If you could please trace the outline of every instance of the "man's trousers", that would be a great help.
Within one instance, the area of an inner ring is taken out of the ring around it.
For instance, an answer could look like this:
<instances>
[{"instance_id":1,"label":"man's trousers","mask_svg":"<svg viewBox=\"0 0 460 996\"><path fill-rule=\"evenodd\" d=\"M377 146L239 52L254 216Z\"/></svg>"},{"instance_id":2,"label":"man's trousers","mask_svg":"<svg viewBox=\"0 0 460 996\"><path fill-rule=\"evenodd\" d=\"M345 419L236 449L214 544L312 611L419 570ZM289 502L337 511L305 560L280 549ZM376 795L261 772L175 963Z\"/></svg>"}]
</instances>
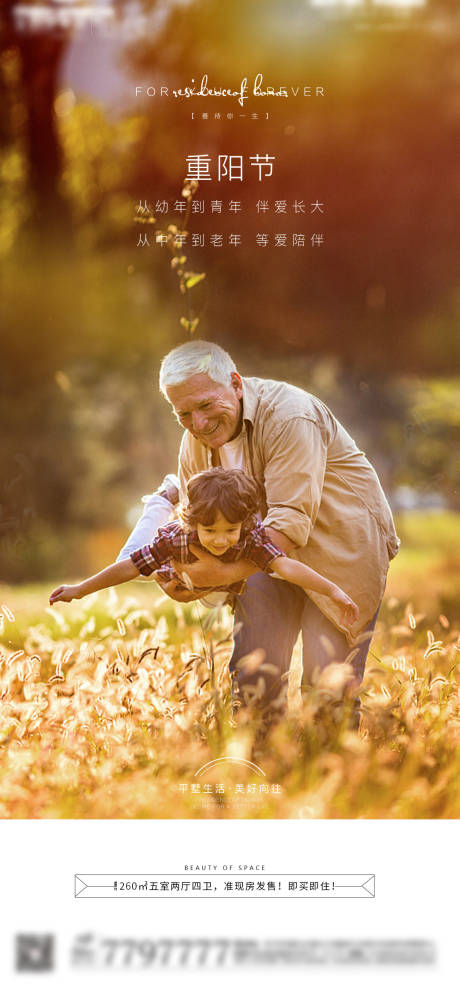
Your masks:
<instances>
[{"instance_id":1,"label":"man's trousers","mask_svg":"<svg viewBox=\"0 0 460 996\"><path fill-rule=\"evenodd\" d=\"M366 628L362 642L351 649L345 636L328 620L300 587L260 572L249 578L244 593L235 598L234 613L234 648L229 665L234 687L242 701L256 694L259 708L282 713L286 707L287 678L294 646L301 630L303 641L303 686L310 685L315 671L321 671L332 662L344 662L348 657L353 671L352 684L358 686L361 682L378 612Z\"/></svg>"}]
</instances>

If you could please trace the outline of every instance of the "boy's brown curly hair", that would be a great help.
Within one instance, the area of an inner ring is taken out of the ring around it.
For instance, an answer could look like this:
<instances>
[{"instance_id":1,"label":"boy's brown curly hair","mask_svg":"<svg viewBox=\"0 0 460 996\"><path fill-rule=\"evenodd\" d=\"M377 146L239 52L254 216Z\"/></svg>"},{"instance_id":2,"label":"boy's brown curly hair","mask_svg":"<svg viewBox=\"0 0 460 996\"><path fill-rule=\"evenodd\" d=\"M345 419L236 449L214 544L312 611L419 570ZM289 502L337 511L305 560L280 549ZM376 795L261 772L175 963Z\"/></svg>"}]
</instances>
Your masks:
<instances>
[{"instance_id":1,"label":"boy's brown curly hair","mask_svg":"<svg viewBox=\"0 0 460 996\"><path fill-rule=\"evenodd\" d=\"M189 481L187 487L188 504L180 509L180 517L187 528L195 528L198 523L208 526L213 524L219 511L230 523L242 522L242 536L251 530L257 522L257 511L261 502L260 488L241 470L227 470L223 468L216 468L194 475Z\"/></svg>"}]
</instances>

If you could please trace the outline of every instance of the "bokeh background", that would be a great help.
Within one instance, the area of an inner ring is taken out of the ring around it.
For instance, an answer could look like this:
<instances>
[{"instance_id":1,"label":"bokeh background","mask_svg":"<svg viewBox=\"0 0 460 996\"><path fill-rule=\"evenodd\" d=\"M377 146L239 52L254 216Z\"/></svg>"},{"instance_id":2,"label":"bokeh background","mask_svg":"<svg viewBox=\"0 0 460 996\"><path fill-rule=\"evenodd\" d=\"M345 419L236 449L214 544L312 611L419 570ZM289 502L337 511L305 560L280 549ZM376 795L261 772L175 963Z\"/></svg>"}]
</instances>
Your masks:
<instances>
[{"instance_id":1,"label":"bokeh background","mask_svg":"<svg viewBox=\"0 0 460 996\"><path fill-rule=\"evenodd\" d=\"M17 23L17 4L6 0L1 11L0 62L1 452L1 576L6 585L59 581L98 569L115 556L140 509L139 499L175 467L180 432L156 387L160 356L186 337L179 320L185 308L166 248L137 246L136 205L179 198L188 154L275 154L274 176L260 184L248 174L243 185L203 183L197 198L240 197L244 206L236 231L243 232L243 246L187 249L190 267L207 276L193 292L198 336L214 339L232 351L243 373L285 379L316 392L345 424L377 468L397 515L404 548L394 567L397 597L417 598L450 615L457 596L459 517L459 236L460 20L456 0L428 0L420 5L354 4L193 0L115 4L111 31L46 27L24 32ZM327 97L257 102L260 121L213 119L223 102L206 101L209 120L201 120L204 102L134 98L136 84L182 86L207 72L211 84L234 85L261 72L271 85L322 84ZM324 214L284 222L281 231L321 231L326 239L320 248L256 247L255 234L281 230L273 213L259 217L253 208L259 197L323 202ZM208 212L192 223L194 231L235 231L235 219L224 215L218 225ZM178 221L171 209L160 225ZM148 29L139 29L139 14L147 19Z\"/></svg>"}]
</instances>

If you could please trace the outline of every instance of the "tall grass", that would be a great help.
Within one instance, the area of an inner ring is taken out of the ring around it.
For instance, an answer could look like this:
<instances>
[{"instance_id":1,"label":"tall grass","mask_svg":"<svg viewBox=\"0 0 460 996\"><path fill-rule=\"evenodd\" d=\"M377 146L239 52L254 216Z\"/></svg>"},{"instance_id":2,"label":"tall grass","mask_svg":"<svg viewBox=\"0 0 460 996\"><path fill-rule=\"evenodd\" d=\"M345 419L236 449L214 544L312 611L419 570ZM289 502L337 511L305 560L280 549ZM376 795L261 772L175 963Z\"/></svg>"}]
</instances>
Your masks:
<instances>
[{"instance_id":1,"label":"tall grass","mask_svg":"<svg viewBox=\"0 0 460 996\"><path fill-rule=\"evenodd\" d=\"M233 719L227 666L231 617L225 612L206 629L192 607L182 607L157 595L153 600L134 586L121 596L113 590L60 610L33 608L34 598L22 601L11 589L1 611L0 678L0 812L1 818L458 818L460 814L460 707L457 630L444 615L430 621L390 597L373 643L361 691L362 715L360 731L349 729L350 703L343 696L343 666L331 665L302 698L299 689L299 647L296 651L289 681L289 712L263 736L257 713L244 708ZM45 595L38 589L34 599L44 605Z\"/></svg>"}]
</instances>

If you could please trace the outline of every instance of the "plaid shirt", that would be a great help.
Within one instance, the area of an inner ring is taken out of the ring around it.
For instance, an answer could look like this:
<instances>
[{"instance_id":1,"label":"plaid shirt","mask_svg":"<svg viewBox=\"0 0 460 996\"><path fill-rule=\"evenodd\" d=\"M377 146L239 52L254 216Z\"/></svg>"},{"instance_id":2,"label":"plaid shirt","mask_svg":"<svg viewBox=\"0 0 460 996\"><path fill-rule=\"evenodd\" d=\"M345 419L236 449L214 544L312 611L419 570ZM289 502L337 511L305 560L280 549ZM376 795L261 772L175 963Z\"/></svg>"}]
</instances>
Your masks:
<instances>
[{"instance_id":1,"label":"plaid shirt","mask_svg":"<svg viewBox=\"0 0 460 996\"><path fill-rule=\"evenodd\" d=\"M162 581L178 579L170 561L174 559L182 564L196 563L196 558L189 548L192 543L203 549L195 530L186 532L179 522L175 521L160 529L152 543L135 551L130 555L133 562L141 574L148 576L157 570ZM242 559L251 561L262 571L269 573L271 563L275 558L285 555L281 549L272 543L263 525L260 523L219 558L225 562L234 562ZM240 593L244 590L245 581L241 581L228 586L216 586L213 590Z\"/></svg>"}]
</instances>

